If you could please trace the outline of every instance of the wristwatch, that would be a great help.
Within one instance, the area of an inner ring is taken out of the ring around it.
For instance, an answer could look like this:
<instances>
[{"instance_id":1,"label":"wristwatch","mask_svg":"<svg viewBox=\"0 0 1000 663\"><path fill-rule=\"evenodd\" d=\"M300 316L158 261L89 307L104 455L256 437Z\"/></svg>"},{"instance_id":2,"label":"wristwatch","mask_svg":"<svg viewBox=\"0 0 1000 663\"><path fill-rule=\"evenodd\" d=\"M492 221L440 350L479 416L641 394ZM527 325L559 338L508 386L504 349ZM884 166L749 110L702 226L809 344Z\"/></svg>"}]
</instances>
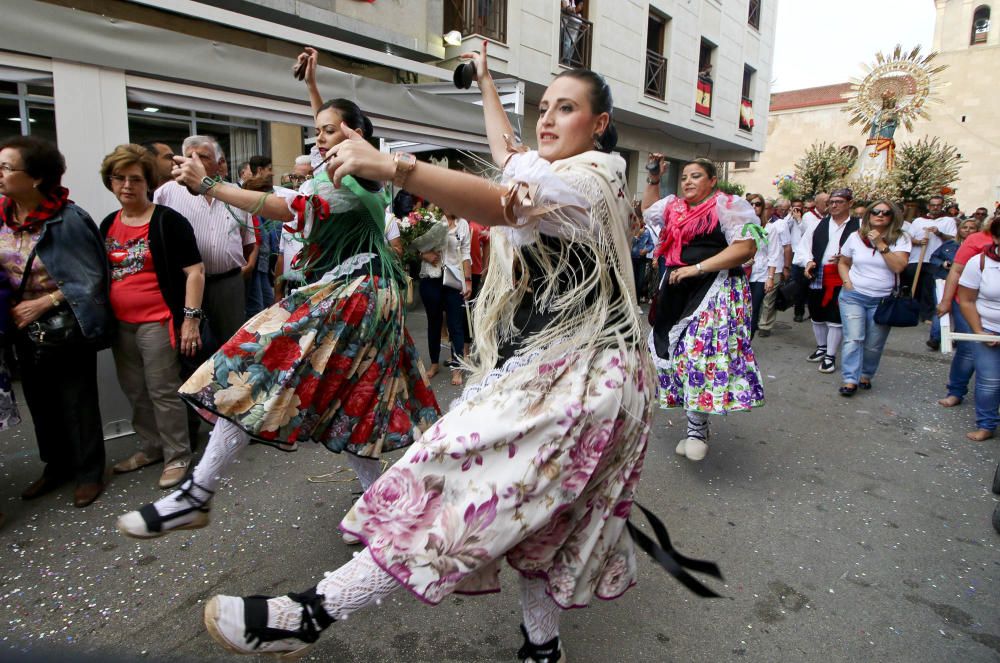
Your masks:
<instances>
[{"instance_id":1,"label":"wristwatch","mask_svg":"<svg viewBox=\"0 0 1000 663\"><path fill-rule=\"evenodd\" d=\"M890 247L887 243L884 248L878 249L879 253L883 254L887 254L890 250Z\"/></svg>"},{"instance_id":2,"label":"wristwatch","mask_svg":"<svg viewBox=\"0 0 1000 663\"><path fill-rule=\"evenodd\" d=\"M217 181L210 177L206 176L202 178L199 187L199 194L204 195L212 188L217 184Z\"/></svg>"},{"instance_id":3,"label":"wristwatch","mask_svg":"<svg viewBox=\"0 0 1000 663\"><path fill-rule=\"evenodd\" d=\"M404 188L405 181L415 168L417 162L416 158L413 154L398 152L394 154L394 161L395 169L393 179L393 186L398 189Z\"/></svg>"},{"instance_id":4,"label":"wristwatch","mask_svg":"<svg viewBox=\"0 0 1000 663\"><path fill-rule=\"evenodd\" d=\"M199 308L184 307L183 312L185 319L196 319L200 320L203 316L203 310Z\"/></svg>"}]
</instances>

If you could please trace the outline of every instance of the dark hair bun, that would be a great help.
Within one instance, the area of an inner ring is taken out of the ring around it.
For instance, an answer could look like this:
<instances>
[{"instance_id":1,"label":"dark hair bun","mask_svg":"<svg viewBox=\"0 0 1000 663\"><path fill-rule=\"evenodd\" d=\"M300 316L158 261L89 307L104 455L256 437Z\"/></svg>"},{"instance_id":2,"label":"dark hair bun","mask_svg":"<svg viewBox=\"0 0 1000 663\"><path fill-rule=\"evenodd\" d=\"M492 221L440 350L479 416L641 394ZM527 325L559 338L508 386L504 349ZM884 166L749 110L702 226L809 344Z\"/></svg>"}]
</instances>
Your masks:
<instances>
[{"instance_id":1,"label":"dark hair bun","mask_svg":"<svg viewBox=\"0 0 1000 663\"><path fill-rule=\"evenodd\" d=\"M363 136L367 139L372 137L374 130L372 123L366 115L362 115L363 123L361 129Z\"/></svg>"}]
</instances>

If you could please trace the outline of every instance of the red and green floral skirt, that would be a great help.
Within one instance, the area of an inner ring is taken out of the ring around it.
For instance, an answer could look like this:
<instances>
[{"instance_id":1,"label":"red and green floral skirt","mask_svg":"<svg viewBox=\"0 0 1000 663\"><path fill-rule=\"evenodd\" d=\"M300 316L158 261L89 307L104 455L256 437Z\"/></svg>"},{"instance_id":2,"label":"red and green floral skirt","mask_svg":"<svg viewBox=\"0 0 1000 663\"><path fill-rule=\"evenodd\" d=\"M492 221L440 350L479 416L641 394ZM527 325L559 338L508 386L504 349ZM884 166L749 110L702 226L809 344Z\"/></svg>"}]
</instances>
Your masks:
<instances>
[{"instance_id":1,"label":"red and green floral skirt","mask_svg":"<svg viewBox=\"0 0 1000 663\"><path fill-rule=\"evenodd\" d=\"M234 422L255 439L291 450L300 440L320 442L335 452L345 451L371 458L412 444L441 414L413 342L404 325L404 306L398 286L389 280L365 274L304 286L251 319L183 384L178 393L190 404Z\"/></svg>"}]
</instances>

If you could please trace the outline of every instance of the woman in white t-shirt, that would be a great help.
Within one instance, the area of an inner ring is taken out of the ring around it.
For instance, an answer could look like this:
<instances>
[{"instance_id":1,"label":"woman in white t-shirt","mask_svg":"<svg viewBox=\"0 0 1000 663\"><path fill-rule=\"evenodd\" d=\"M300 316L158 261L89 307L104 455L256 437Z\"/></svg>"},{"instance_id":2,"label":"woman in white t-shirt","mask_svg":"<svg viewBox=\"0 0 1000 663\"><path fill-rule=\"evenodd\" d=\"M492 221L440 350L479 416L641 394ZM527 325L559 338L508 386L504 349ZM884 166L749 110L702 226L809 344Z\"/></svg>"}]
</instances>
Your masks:
<instances>
[{"instance_id":1,"label":"woman in white t-shirt","mask_svg":"<svg viewBox=\"0 0 1000 663\"><path fill-rule=\"evenodd\" d=\"M1000 335L1000 232L1000 219L994 218L989 227L994 242L982 254L968 261L959 280L958 299L961 312L974 334ZM1000 405L1000 337L996 342L974 343L973 352L976 381L975 390L976 430L965 434L972 441L981 441L992 438L1000 420L998 409Z\"/></svg>"},{"instance_id":2,"label":"woman in white t-shirt","mask_svg":"<svg viewBox=\"0 0 1000 663\"><path fill-rule=\"evenodd\" d=\"M879 200L868 206L858 231L850 235L841 248L838 269L844 284L839 297L839 307L843 324L842 365L843 384L838 393L846 397L852 396L858 388L871 389L871 380L878 367L890 327L875 323L874 314L882 299L891 294L900 273L905 269L911 249L911 240L902 230L903 219L900 209L891 201Z\"/></svg>"}]
</instances>

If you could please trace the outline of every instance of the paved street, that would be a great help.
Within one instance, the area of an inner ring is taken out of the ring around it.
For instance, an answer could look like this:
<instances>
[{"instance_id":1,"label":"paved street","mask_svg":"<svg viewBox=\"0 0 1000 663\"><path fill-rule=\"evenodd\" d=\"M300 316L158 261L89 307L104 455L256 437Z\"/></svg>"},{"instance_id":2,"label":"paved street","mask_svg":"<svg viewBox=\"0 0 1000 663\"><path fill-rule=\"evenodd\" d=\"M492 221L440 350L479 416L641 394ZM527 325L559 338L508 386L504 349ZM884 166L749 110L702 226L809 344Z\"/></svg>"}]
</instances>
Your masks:
<instances>
[{"instance_id":1,"label":"paved street","mask_svg":"<svg viewBox=\"0 0 1000 663\"><path fill-rule=\"evenodd\" d=\"M768 406L753 413L714 420L710 456L696 465L673 454L683 416L675 412L657 412L639 499L666 521L679 551L719 562L728 582L714 584L725 599L696 599L642 555L640 583L620 600L565 614L561 630L573 663L765 661L987 662L1000 660L1000 539L989 523L996 501L988 488L1000 455L1000 441L969 443L962 434L973 427L972 403L944 411L933 402L943 394L947 360L923 348L926 328L893 331L874 389L847 400L836 395L840 375L821 375L803 359L813 348L810 324L794 324L786 312L773 336L755 341L767 389ZM71 507L71 487L31 503L17 497L41 470L28 422L0 436L0 508L9 518L0 533L0 640L18 652L112 655L125 660L210 661L231 659L207 637L200 620L203 601L212 594L277 593L304 589L352 555L335 530L357 484L315 481L339 468L342 459L314 446L290 454L252 446L214 501L211 527L142 543L125 539L114 530L114 517L159 496L157 467L114 479L102 499L83 511ZM520 643L517 581L508 568L504 593L482 597L452 597L436 608L424 606L401 590L383 605L334 624L306 660L344 662L511 662ZM134 442L129 438L108 442L108 466L130 455ZM442 405L457 394L444 373L434 380ZM422 350L424 317L415 311L410 322Z\"/></svg>"}]
</instances>

